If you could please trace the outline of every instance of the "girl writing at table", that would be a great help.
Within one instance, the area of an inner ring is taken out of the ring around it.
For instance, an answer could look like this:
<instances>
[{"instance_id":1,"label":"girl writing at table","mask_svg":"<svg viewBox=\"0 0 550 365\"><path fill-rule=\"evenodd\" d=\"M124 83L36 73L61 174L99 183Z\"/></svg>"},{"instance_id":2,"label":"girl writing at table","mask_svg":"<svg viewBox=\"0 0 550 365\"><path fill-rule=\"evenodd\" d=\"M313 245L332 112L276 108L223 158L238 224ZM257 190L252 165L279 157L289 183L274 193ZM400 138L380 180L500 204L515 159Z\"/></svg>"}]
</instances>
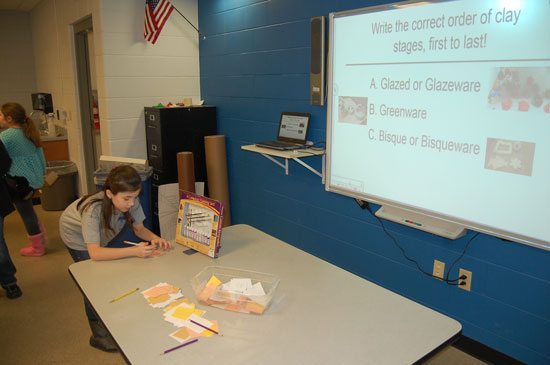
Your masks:
<instances>
[{"instance_id":1,"label":"girl writing at table","mask_svg":"<svg viewBox=\"0 0 550 365\"><path fill-rule=\"evenodd\" d=\"M145 216L138 197L142 187L140 176L132 166L120 166L111 170L101 190L78 199L66 208L60 219L60 236L74 261L77 262L89 259L98 261L119 259L132 256L136 257L147 258L151 256L156 248L167 249L172 247L171 243L156 235L144 226ZM86 311L92 332L89 344L104 351L112 352L117 351L116 345L107 332L102 326L85 300ZM121 243L125 232L125 227L142 240L138 245L128 246Z\"/></svg>"}]
</instances>

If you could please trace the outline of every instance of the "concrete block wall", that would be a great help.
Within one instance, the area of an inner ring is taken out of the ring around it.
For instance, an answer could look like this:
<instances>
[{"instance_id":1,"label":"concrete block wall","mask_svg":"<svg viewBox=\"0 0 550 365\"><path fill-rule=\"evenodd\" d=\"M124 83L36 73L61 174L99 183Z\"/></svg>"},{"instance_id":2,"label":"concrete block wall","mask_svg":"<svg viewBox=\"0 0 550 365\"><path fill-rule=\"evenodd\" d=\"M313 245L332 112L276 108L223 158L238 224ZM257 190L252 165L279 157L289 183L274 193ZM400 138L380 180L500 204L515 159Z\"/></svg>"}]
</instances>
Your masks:
<instances>
[{"instance_id":1,"label":"concrete block wall","mask_svg":"<svg viewBox=\"0 0 550 365\"><path fill-rule=\"evenodd\" d=\"M81 121L79 115L74 54L73 24L87 17L92 16L96 83L98 91L101 128L101 146L104 154L123 157L146 158L145 128L143 106L181 102L186 98L192 98L194 102L200 101L198 34L175 10L168 20L156 44L147 43L143 38L144 2L131 0L43 0L31 11L34 50L41 57L36 57L36 77L38 86L53 94L54 108L66 110L69 117L67 122L71 160L78 164L79 171L85 168L83 161ZM197 0L172 0L172 4L186 16L192 23L197 24ZM83 174L79 174L81 187L85 186Z\"/></svg>"},{"instance_id":2,"label":"concrete block wall","mask_svg":"<svg viewBox=\"0 0 550 365\"><path fill-rule=\"evenodd\" d=\"M62 122L66 124L70 159L76 163L79 173L85 169L82 145L82 132L78 106L76 82L76 68L74 64L74 41L71 24L83 19L97 12L99 4L97 0L93 1L75 0L43 0L31 10L31 24L33 36L33 43L35 54L35 63L37 86L40 91L51 93L54 106L54 110L65 112L66 116L61 115ZM78 189L80 193L87 191L80 186L86 186L84 174L80 173L78 179L80 185Z\"/></svg>"},{"instance_id":3,"label":"concrete block wall","mask_svg":"<svg viewBox=\"0 0 550 365\"><path fill-rule=\"evenodd\" d=\"M219 133L226 136L232 222L249 224L347 270L460 321L463 327L463 334L521 361L531 364L550 364L550 252L470 231L466 236L453 241L387 221L385 226L413 260L430 273L435 259L445 261L447 271L467 247L465 255L453 268L449 277L457 279L459 267L473 272L471 292L465 291L422 274L412 262L408 261L374 217L359 208L353 199L325 191L320 178L292 161L288 177L282 169L260 155L241 150L241 146L276 137L279 114L284 110L312 113L312 124L309 139L315 142L326 140L326 107L309 106L309 92L310 18L334 12L380 4L384 1L346 0L339 1L245 0L224 1L200 0L199 5L199 24L207 39L201 43L201 91L207 103L217 106ZM320 171L322 160L318 157L308 157L306 161ZM328 300L348 300L335 297Z\"/></svg>"}]
</instances>

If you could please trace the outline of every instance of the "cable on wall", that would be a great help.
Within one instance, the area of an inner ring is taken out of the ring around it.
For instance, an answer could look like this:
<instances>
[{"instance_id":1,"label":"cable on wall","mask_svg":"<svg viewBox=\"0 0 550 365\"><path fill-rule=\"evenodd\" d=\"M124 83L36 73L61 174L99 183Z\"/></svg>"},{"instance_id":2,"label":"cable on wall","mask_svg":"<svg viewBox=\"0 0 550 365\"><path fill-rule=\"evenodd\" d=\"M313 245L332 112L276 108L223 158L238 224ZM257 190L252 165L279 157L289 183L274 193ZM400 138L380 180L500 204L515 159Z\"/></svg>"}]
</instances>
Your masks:
<instances>
[{"instance_id":1,"label":"cable on wall","mask_svg":"<svg viewBox=\"0 0 550 365\"><path fill-rule=\"evenodd\" d=\"M466 285L465 280L467 276L463 275L455 279L449 279L449 275L451 271L454 266L465 254L470 244L479 234L479 231L471 237L467 243L462 253L453 263L450 267L444 279L436 276L424 270L417 261L409 257L403 247L399 244L397 240L386 228L382 219L375 215L371 208L369 202L363 200L355 199L355 200L360 207L365 210L368 210L371 215L377 219L386 235L391 238L393 242L399 249L407 260L415 264L419 271L425 275L430 277L435 278L444 282L448 285L452 285L457 286Z\"/></svg>"}]
</instances>

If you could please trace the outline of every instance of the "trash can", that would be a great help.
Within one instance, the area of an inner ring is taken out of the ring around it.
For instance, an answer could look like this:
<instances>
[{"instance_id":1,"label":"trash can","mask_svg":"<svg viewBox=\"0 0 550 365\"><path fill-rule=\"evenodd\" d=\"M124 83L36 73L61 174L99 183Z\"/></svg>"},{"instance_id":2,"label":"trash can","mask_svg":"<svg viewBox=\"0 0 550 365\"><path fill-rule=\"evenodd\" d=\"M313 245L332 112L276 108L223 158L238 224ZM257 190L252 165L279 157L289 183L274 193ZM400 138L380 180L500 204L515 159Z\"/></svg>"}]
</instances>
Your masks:
<instances>
[{"instance_id":1,"label":"trash can","mask_svg":"<svg viewBox=\"0 0 550 365\"><path fill-rule=\"evenodd\" d=\"M41 190L42 190L40 197L42 208L47 211L64 210L68 205L74 201L75 197L75 193L74 176L77 172L76 164L70 161L51 161L46 163L46 181Z\"/></svg>"},{"instance_id":2,"label":"trash can","mask_svg":"<svg viewBox=\"0 0 550 365\"><path fill-rule=\"evenodd\" d=\"M152 170L153 170L151 166L146 166L141 170L137 168L136 169L142 181L142 190L139 195L139 199L146 218L144 222L145 227L151 230L152 225L151 204L151 194L150 177L152 174ZM100 168L94 172L94 182L98 190L102 189L105 181L110 171L105 171Z\"/></svg>"}]
</instances>

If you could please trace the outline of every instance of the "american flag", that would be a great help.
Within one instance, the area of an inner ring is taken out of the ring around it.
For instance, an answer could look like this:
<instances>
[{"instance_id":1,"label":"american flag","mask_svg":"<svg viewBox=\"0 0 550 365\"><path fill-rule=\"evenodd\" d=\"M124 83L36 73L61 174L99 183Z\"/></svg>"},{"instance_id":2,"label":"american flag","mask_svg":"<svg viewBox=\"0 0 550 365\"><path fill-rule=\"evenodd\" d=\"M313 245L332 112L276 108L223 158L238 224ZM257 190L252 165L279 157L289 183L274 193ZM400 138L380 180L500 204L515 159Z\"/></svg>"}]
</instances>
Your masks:
<instances>
[{"instance_id":1,"label":"american flag","mask_svg":"<svg viewBox=\"0 0 550 365\"><path fill-rule=\"evenodd\" d=\"M163 27L174 8L170 2L166 0L146 0L145 6L144 37L146 40L155 44L160 33Z\"/></svg>"}]
</instances>

